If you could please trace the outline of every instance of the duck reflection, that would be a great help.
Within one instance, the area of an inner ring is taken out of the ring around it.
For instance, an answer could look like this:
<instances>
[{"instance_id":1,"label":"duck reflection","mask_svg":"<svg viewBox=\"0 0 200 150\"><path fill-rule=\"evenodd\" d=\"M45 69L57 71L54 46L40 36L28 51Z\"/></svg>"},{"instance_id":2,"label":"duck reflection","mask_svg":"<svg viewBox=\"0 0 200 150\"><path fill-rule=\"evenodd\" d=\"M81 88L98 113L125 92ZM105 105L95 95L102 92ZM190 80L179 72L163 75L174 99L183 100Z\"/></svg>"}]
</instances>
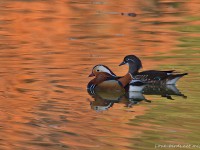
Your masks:
<instances>
[{"instance_id":1,"label":"duck reflection","mask_svg":"<svg viewBox=\"0 0 200 150\"><path fill-rule=\"evenodd\" d=\"M186 98L188 97L181 93L175 85L146 85L143 90L142 92L129 92L106 90L96 90L91 92L89 89L88 92L89 94L93 99L90 103L91 108L96 111L99 112L105 111L114 106L114 103L118 103L125 104L124 107L132 108L135 105L140 103L141 102L151 103L151 100L146 99L145 96L146 95L159 95L167 99L174 100L172 97L173 96L180 96L184 98Z\"/></svg>"},{"instance_id":2,"label":"duck reflection","mask_svg":"<svg viewBox=\"0 0 200 150\"><path fill-rule=\"evenodd\" d=\"M107 110L111 107L112 107L114 103L118 103L124 99L125 97L125 93L124 91L108 90L100 89L98 90L88 90L88 92L94 100L95 101L90 101L91 108L96 111L99 112Z\"/></svg>"},{"instance_id":3,"label":"duck reflection","mask_svg":"<svg viewBox=\"0 0 200 150\"><path fill-rule=\"evenodd\" d=\"M173 100L172 96L180 96L184 98L187 98L187 96L186 96L180 92L176 86L174 85L159 85L161 86L153 85L146 85L144 89L143 90L143 94L148 95L160 95L162 97L167 97L165 98Z\"/></svg>"},{"instance_id":4,"label":"duck reflection","mask_svg":"<svg viewBox=\"0 0 200 150\"><path fill-rule=\"evenodd\" d=\"M147 100L143 94L144 93L138 92L128 92L130 93L126 93L128 101L128 103L126 103L125 107L131 108L132 107L134 106L132 105L138 104L142 101L149 103L151 103L151 100Z\"/></svg>"}]
</instances>

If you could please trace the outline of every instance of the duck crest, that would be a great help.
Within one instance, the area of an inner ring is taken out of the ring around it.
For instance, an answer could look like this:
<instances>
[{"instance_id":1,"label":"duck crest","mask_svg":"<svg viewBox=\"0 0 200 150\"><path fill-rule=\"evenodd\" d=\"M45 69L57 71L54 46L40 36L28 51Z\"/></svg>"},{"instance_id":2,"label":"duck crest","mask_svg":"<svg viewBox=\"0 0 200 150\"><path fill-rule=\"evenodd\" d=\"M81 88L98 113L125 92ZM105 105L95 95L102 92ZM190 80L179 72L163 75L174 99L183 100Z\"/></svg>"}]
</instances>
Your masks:
<instances>
[{"instance_id":1,"label":"duck crest","mask_svg":"<svg viewBox=\"0 0 200 150\"><path fill-rule=\"evenodd\" d=\"M117 76L112 72L113 71L106 66L101 64L97 64L99 65L94 66L92 70L92 73L88 76L92 77L90 76L95 76L95 74L97 74L99 72L104 72L109 74L114 77Z\"/></svg>"},{"instance_id":2,"label":"duck crest","mask_svg":"<svg viewBox=\"0 0 200 150\"><path fill-rule=\"evenodd\" d=\"M136 56L134 55L128 55L124 57L123 62L118 65L120 66L126 64L128 64L129 65L129 69L133 69L133 66L135 67L134 70L137 71L142 68L142 63L140 59ZM132 68L130 68L130 66L131 64Z\"/></svg>"}]
</instances>

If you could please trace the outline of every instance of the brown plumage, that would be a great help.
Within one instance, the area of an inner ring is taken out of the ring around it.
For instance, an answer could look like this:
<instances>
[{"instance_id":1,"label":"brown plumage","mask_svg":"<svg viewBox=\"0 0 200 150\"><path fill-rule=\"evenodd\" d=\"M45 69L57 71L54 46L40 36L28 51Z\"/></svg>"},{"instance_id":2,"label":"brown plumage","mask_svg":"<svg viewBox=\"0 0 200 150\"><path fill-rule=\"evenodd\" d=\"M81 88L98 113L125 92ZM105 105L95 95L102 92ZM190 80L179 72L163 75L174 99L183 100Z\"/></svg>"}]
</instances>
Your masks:
<instances>
[{"instance_id":1,"label":"brown plumage","mask_svg":"<svg viewBox=\"0 0 200 150\"><path fill-rule=\"evenodd\" d=\"M118 80L122 85L122 87L124 87L130 83L132 79L131 75L128 73L126 75L118 79Z\"/></svg>"},{"instance_id":2,"label":"brown plumage","mask_svg":"<svg viewBox=\"0 0 200 150\"><path fill-rule=\"evenodd\" d=\"M95 78L91 80L88 84L89 85L93 85L91 84L96 85L97 85L103 82L104 81L105 81L112 77L111 75L105 72L98 72L95 76Z\"/></svg>"},{"instance_id":3,"label":"brown plumage","mask_svg":"<svg viewBox=\"0 0 200 150\"><path fill-rule=\"evenodd\" d=\"M121 77L117 77L109 68L102 65L97 65L92 69L92 73L89 76L89 77L94 76L96 77L90 81L87 86L88 91L89 90L93 90L95 87L95 90L104 90L102 89L111 90L124 91L125 86L127 86L130 82L132 79L131 75L128 72L125 76Z\"/></svg>"}]
</instances>

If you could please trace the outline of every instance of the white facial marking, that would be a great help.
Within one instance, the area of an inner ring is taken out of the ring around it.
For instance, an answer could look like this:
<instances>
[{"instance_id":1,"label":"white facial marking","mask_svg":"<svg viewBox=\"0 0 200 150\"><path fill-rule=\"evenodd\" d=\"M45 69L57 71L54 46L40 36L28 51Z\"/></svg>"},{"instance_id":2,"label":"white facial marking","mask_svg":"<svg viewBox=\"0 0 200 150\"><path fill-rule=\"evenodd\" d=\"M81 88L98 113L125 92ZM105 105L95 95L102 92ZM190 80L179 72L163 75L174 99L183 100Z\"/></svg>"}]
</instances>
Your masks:
<instances>
[{"instance_id":1,"label":"white facial marking","mask_svg":"<svg viewBox=\"0 0 200 150\"><path fill-rule=\"evenodd\" d=\"M136 62L133 60L128 58L127 61L129 61L129 60L133 62Z\"/></svg>"},{"instance_id":2,"label":"white facial marking","mask_svg":"<svg viewBox=\"0 0 200 150\"><path fill-rule=\"evenodd\" d=\"M97 70L95 71L100 70L98 72L105 72L113 76L114 76L110 71L110 70L103 66L97 66L95 69Z\"/></svg>"}]
</instances>

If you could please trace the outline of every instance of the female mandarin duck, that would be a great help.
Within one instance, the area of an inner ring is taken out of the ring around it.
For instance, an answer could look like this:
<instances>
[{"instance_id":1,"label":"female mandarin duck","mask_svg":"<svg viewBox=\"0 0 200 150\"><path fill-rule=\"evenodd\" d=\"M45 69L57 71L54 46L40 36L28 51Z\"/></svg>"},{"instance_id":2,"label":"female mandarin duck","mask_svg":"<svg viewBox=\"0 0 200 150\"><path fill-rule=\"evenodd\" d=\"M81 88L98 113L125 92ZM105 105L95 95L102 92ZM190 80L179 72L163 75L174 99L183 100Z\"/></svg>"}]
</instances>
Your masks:
<instances>
[{"instance_id":1,"label":"female mandarin duck","mask_svg":"<svg viewBox=\"0 0 200 150\"><path fill-rule=\"evenodd\" d=\"M88 89L90 93L94 93L94 90L108 90L124 92L128 90L129 91L140 91L143 89L144 85L145 84L140 81L136 80L134 82L130 82L132 81L132 75L128 72L125 76L119 77L114 74L107 66L103 65L97 65L93 67L92 72L89 76L90 77L95 76L95 78L88 83L87 88ZM130 85L129 87L129 83L131 83Z\"/></svg>"},{"instance_id":2,"label":"female mandarin duck","mask_svg":"<svg viewBox=\"0 0 200 150\"><path fill-rule=\"evenodd\" d=\"M140 59L134 55L127 55L124 59L123 61L119 66L126 64L128 64L129 68L129 72L132 76L133 80L139 80L146 83L153 84L176 84L176 83L179 79L185 75L189 74L187 73L183 73L181 74L177 73L173 70L166 71L150 70L145 71L141 72L139 72L139 69L142 68L142 64Z\"/></svg>"}]
</instances>

